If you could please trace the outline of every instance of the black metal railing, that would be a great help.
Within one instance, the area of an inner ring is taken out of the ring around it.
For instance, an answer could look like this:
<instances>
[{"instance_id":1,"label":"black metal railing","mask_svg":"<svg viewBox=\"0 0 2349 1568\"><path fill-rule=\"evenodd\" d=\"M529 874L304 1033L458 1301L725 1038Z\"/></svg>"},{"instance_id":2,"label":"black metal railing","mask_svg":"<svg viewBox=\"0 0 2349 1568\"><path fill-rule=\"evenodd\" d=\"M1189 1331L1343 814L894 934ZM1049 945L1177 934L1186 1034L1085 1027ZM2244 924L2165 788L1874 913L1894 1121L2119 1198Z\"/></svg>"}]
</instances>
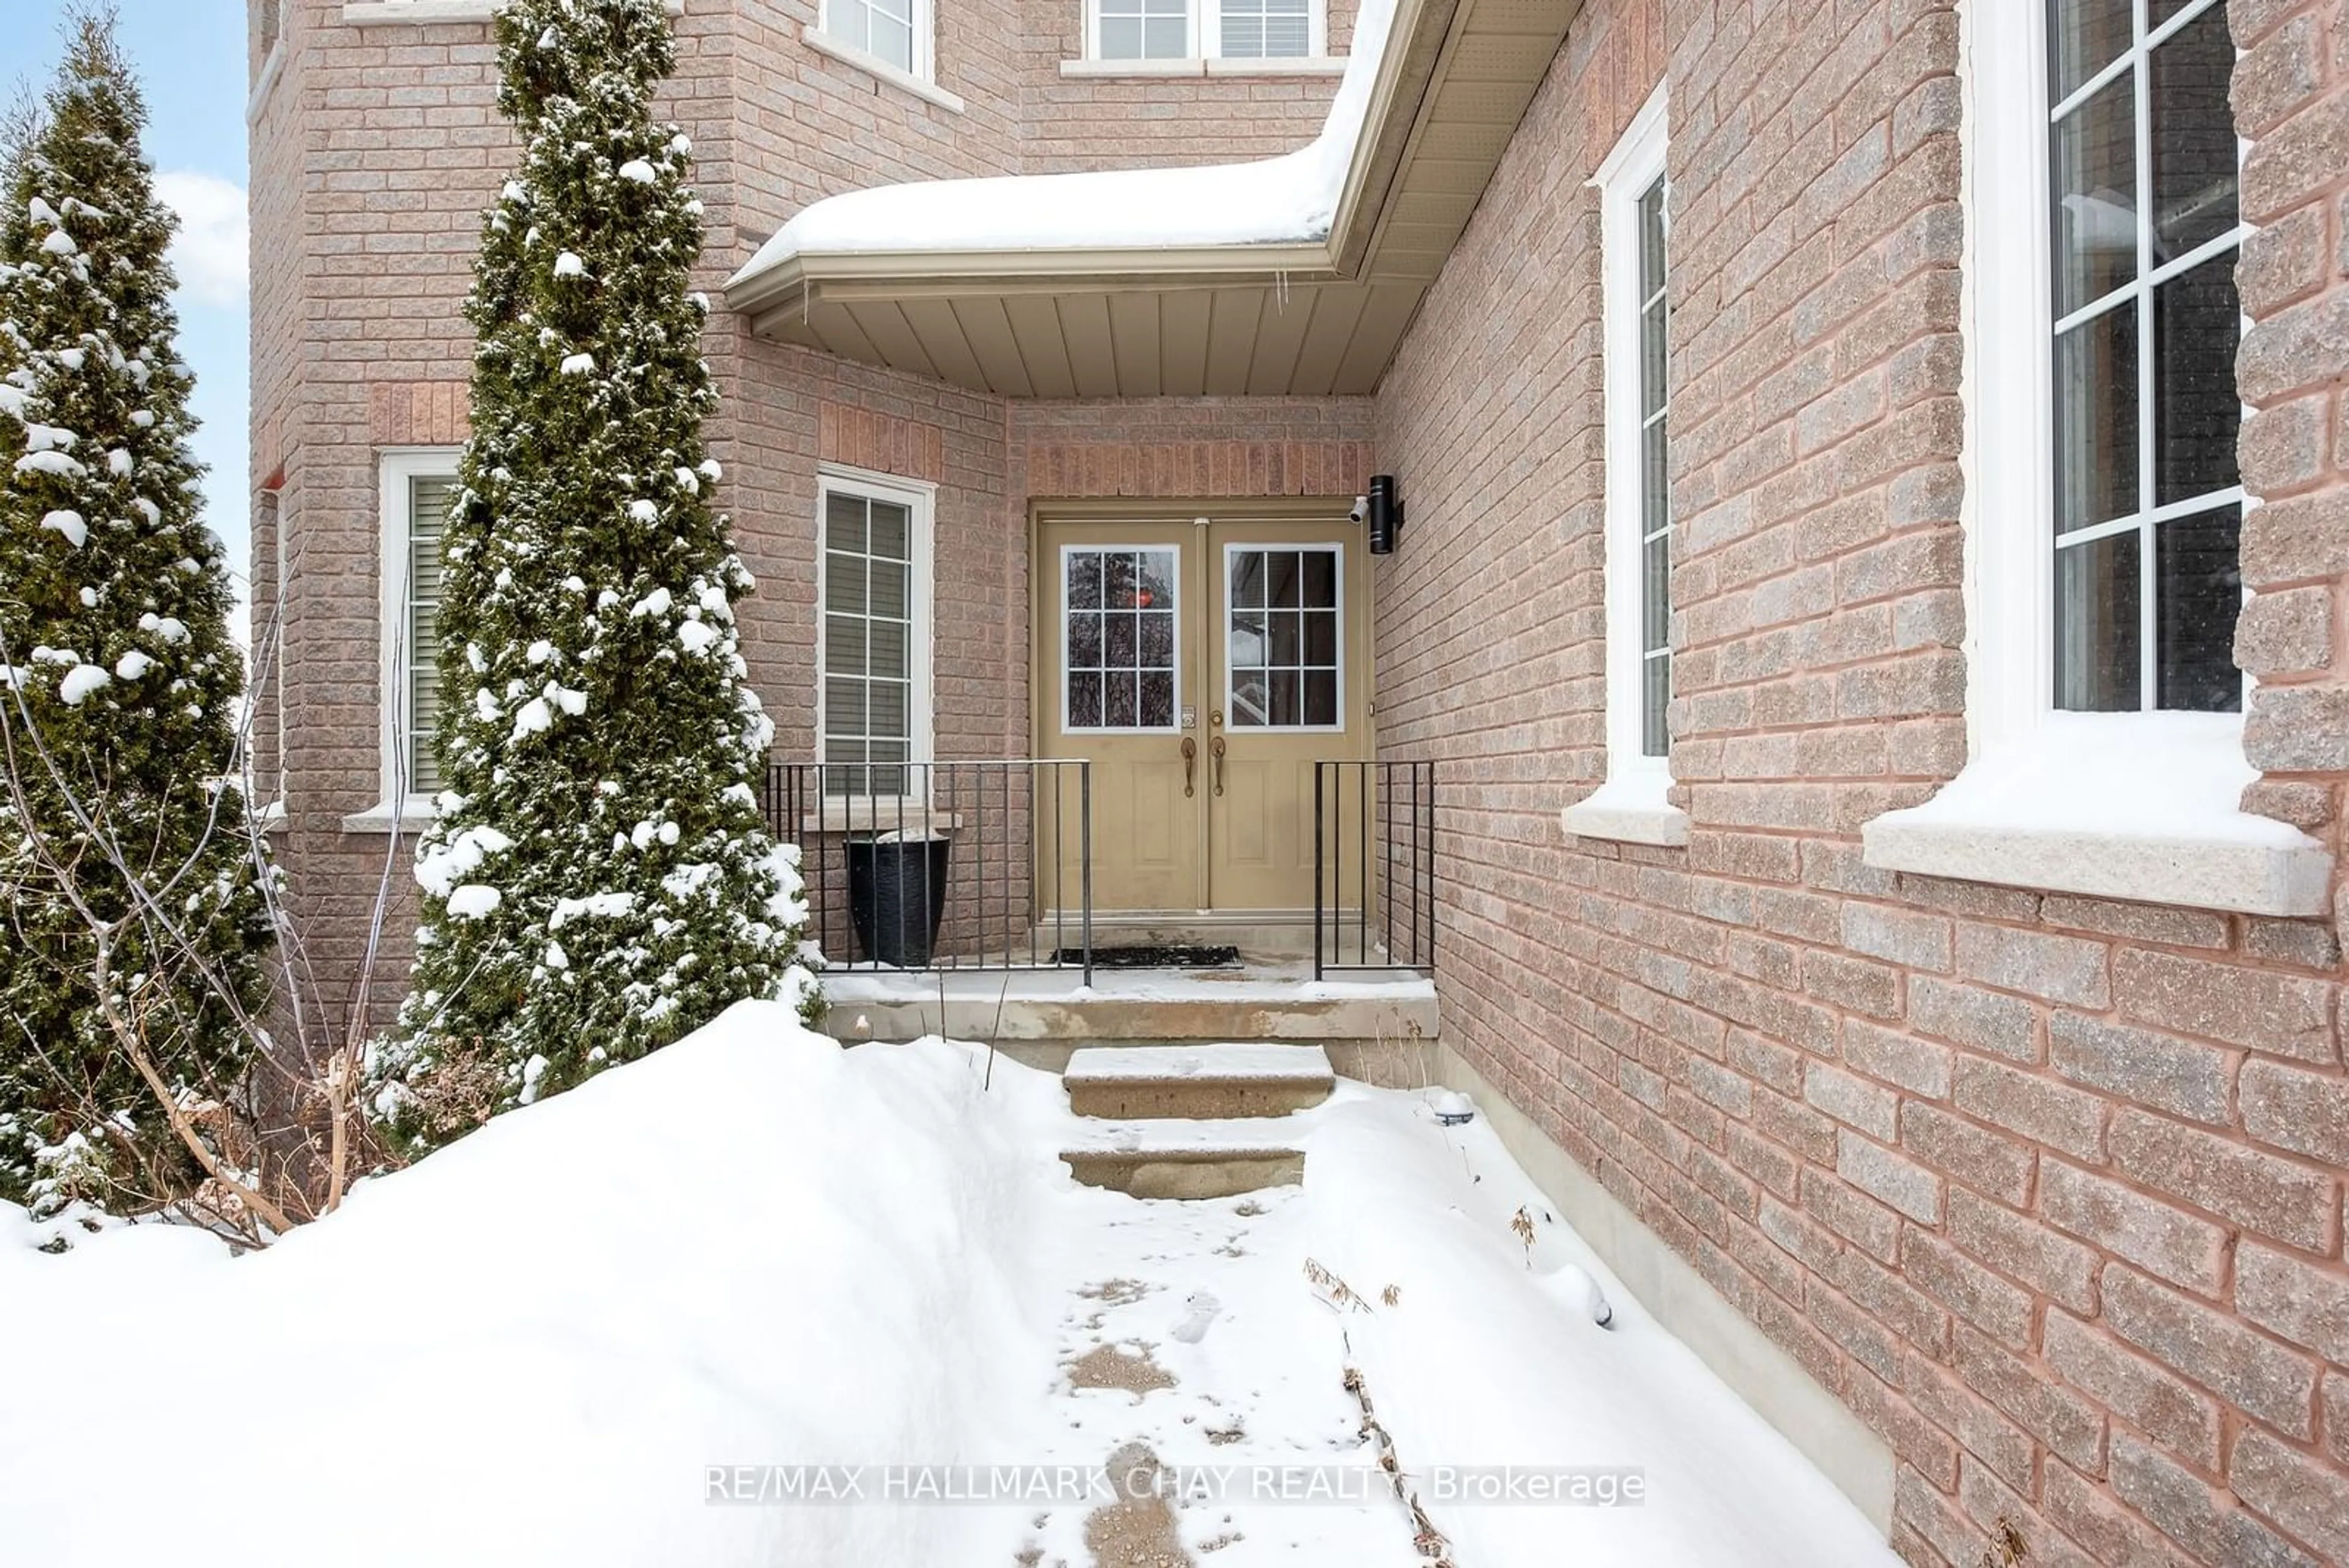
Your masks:
<instances>
[{"instance_id":1,"label":"black metal railing","mask_svg":"<svg viewBox=\"0 0 2349 1568\"><path fill-rule=\"evenodd\" d=\"M771 831L800 846L811 932L833 970L1081 970L1086 984L1092 979L1092 775L1088 760L1020 759L891 764L771 763L761 805Z\"/></svg>"},{"instance_id":2,"label":"black metal railing","mask_svg":"<svg viewBox=\"0 0 2349 1568\"><path fill-rule=\"evenodd\" d=\"M1314 764L1314 973L1317 980L1332 971L1409 969L1433 974L1436 953L1434 837L1437 781L1435 762L1402 760L1323 761Z\"/></svg>"}]
</instances>

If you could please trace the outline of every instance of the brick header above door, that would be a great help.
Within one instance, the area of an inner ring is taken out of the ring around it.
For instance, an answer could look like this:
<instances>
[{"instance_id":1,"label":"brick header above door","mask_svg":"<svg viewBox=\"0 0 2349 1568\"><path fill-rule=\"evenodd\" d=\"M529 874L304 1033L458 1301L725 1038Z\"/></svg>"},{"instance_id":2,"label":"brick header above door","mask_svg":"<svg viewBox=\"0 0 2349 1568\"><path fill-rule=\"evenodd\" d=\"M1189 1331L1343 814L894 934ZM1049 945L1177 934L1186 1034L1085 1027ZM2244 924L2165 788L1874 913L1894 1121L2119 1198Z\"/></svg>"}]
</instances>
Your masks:
<instances>
[{"instance_id":1,"label":"brick header above door","mask_svg":"<svg viewBox=\"0 0 2349 1568\"><path fill-rule=\"evenodd\" d=\"M1030 494L1066 497L1150 497L1325 495L1359 493L1365 489L1373 463L1371 443L1366 441L1267 441L1214 440L1179 442L1030 442L1025 451L1028 489Z\"/></svg>"}]
</instances>

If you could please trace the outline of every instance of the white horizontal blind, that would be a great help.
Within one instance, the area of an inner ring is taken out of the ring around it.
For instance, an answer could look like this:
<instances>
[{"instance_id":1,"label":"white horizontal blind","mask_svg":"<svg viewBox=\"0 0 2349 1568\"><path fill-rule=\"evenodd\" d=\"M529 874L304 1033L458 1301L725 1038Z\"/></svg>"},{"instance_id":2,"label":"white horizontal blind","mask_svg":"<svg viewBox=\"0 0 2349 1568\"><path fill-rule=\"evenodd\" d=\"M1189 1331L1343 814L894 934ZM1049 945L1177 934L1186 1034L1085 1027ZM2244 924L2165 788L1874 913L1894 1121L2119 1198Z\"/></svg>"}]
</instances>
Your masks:
<instances>
[{"instance_id":1,"label":"white horizontal blind","mask_svg":"<svg viewBox=\"0 0 2349 1568\"><path fill-rule=\"evenodd\" d=\"M437 793L441 783L433 744L440 702L437 619L442 587L440 547L445 520L457 488L451 476L411 478L408 522L407 591L403 629L406 674L406 764L409 794Z\"/></svg>"},{"instance_id":2,"label":"white horizontal blind","mask_svg":"<svg viewBox=\"0 0 2349 1568\"><path fill-rule=\"evenodd\" d=\"M1221 56L1230 58L1304 58L1311 53L1309 0L1221 0Z\"/></svg>"}]
</instances>

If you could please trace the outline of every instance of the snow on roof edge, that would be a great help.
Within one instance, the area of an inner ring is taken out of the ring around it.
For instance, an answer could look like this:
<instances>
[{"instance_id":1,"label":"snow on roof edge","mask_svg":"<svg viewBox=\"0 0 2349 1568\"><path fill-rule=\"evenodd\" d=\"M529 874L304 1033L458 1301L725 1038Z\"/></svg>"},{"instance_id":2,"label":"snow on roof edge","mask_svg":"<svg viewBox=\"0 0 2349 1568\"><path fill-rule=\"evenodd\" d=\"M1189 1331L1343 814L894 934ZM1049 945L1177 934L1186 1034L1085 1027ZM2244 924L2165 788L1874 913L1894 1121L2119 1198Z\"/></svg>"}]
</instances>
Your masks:
<instances>
[{"instance_id":1,"label":"snow on roof edge","mask_svg":"<svg viewBox=\"0 0 2349 1568\"><path fill-rule=\"evenodd\" d=\"M1367 118L1370 99L1391 35L1395 0L1362 0L1346 69L1319 134L1303 149L1269 159L1226 164L898 182L847 192L813 202L787 222L726 285L732 289L802 256L1127 250L1303 244L1327 240Z\"/></svg>"}]
</instances>

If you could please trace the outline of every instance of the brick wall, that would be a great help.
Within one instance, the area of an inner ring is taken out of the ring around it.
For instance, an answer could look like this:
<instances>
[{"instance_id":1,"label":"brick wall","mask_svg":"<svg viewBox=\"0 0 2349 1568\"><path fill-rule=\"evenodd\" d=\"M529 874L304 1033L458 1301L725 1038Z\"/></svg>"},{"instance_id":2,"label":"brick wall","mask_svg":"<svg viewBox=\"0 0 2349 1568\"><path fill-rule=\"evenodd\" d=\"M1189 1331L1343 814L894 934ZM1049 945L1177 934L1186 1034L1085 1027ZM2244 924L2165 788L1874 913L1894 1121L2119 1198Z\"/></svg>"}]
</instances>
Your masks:
<instances>
[{"instance_id":1,"label":"brick wall","mask_svg":"<svg viewBox=\"0 0 2349 1568\"><path fill-rule=\"evenodd\" d=\"M1592 0L1378 398L1380 464L1399 473L1413 523L1379 579L1380 720L1387 751L1449 759L1443 1035L1715 1287L1880 1434L1898 1456L1895 1545L1911 1563L1974 1568L2003 1520L2041 1563L2342 1561L2349 1542L2349 1276L2341 1261L2349 1093L2340 1064L2338 944L2330 927L1895 876L1860 864L1857 825L1923 796L1963 763L1958 33L1950 5ZM2246 374L2246 476L2275 502L2246 529L2246 570L2261 590L2243 633L2271 732L2304 746L2338 695L2333 613L2343 573L2343 131L2338 7L2237 5L2249 218L2292 230L2248 251ZM1586 179L1660 77L1671 94L1675 773L1693 831L1684 849L1567 838L1556 815L1605 774L1599 218ZM2329 817L2339 774L2286 798Z\"/></svg>"},{"instance_id":2,"label":"brick wall","mask_svg":"<svg viewBox=\"0 0 2349 1568\"><path fill-rule=\"evenodd\" d=\"M285 619L287 830L279 842L310 956L336 1005L357 966L387 846L381 835L343 833L343 818L378 804L378 462L385 447L460 442L471 341L460 314L481 216L512 160L512 134L494 111L494 46L486 22L357 27L343 21L341 0L284 0L281 68L254 125L253 481L274 485L292 568ZM721 317L706 345L724 404L707 434L730 481L722 496L761 589L742 609L747 655L787 753L812 749L813 486L818 459L868 464L938 482L938 578L986 588L942 599L936 630L939 754L1009 756L1027 750L1025 490L1013 487L1002 402L761 343ZM809 48L802 36L816 0L753 5L689 0L676 25L680 64L658 107L692 136L710 237L698 285L714 291L792 213L820 196L891 180L1017 171L1043 134L1030 119L1059 87L1062 40L1041 44L1026 30L1050 14L1073 30L1081 4L948 5L941 11L936 78L966 104L959 114ZM1280 152L1311 136L1333 83L1325 78L1153 83L1148 113L1122 104L1105 84L1092 138L1124 162ZM378 1012L396 1001L414 908L404 864L397 869ZM274 582L274 535L255 535L255 583ZM266 0L248 0L256 80ZM1110 124L1147 121L1164 134L1110 137ZM1328 412L1301 414L1300 440L1325 430ZM1061 107L1046 117L1071 125L1092 110ZM1288 432L1275 426L1251 435L1278 448ZM1048 150L1034 161L1050 166L1079 160Z\"/></svg>"},{"instance_id":3,"label":"brick wall","mask_svg":"<svg viewBox=\"0 0 2349 1568\"><path fill-rule=\"evenodd\" d=\"M2260 226L2246 241L2238 276L2244 313L2252 320L2238 362L2242 398L2252 410L2240 445L2245 485L2261 504L2246 517L2242 554L2246 586L2255 591L2238 626L2237 661L2260 682L2251 703L2246 749L2268 776L2247 795L2247 806L2293 822L2341 848L2339 771L2349 766L2349 672L2339 659L2349 560L2349 16L2321 4L2236 4L2230 19L2240 51L2232 97L2240 132L2256 140L2243 168L2243 219Z\"/></svg>"},{"instance_id":4,"label":"brick wall","mask_svg":"<svg viewBox=\"0 0 2349 1568\"><path fill-rule=\"evenodd\" d=\"M1270 157L1289 151L1317 134L1337 85L1335 76L1244 76L1193 77L1061 75L1061 62L1084 57L1083 0L1019 0L1018 41L1022 58L1023 171L1045 172ZM1329 47L1333 56L1348 53L1357 0L1329 0Z\"/></svg>"}]
</instances>

